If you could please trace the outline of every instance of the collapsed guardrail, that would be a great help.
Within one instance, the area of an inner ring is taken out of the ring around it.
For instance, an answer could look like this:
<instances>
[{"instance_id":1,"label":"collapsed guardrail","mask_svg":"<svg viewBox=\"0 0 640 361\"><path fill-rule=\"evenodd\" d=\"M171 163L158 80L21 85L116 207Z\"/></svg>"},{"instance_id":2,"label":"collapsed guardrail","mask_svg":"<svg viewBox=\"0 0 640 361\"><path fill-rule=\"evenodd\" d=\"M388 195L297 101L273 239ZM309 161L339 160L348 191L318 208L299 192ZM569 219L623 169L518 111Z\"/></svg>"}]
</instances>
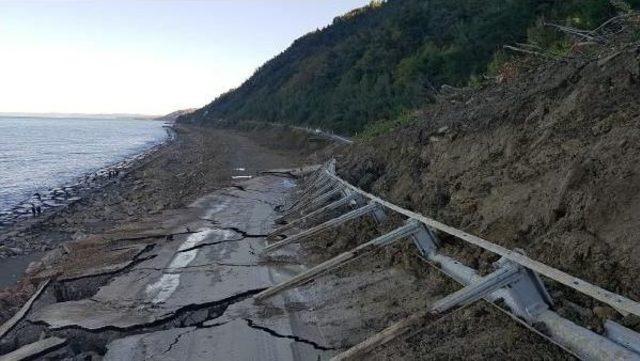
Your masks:
<instances>
[{"instance_id":1,"label":"collapsed guardrail","mask_svg":"<svg viewBox=\"0 0 640 361\"><path fill-rule=\"evenodd\" d=\"M586 360L640 360L640 334L609 320L604 323L605 334L601 335L578 325L562 317L553 311L553 303L539 275L547 277L610 306L622 313L640 316L640 303L606 290L528 257L520 252L507 249L483 239L395 205L350 184L335 174L334 160L309 175L301 184L301 189L289 205L284 207L284 214L278 221L286 224L272 233L268 238L276 242L266 247L263 252L268 253L294 243L299 243L320 232L366 215L370 215L380 222L386 217L385 209L401 214L407 217L404 225L297 275L254 296L255 301L261 302L279 293L302 284L357 257L405 238L411 238L423 258L465 287L436 302L428 309L408 317L333 358L333 361L344 360L366 353L414 329L426 326L431 322L473 302L484 299L532 330L579 358ZM440 243L435 233L436 229L501 256L500 260L494 264L494 271L483 277L475 270L438 251ZM352 209L342 215L283 239L278 238L284 231L303 226L330 210L340 209L348 204ZM495 305L500 300L505 304L506 308ZM542 331L532 325L543 325Z\"/></svg>"}]
</instances>

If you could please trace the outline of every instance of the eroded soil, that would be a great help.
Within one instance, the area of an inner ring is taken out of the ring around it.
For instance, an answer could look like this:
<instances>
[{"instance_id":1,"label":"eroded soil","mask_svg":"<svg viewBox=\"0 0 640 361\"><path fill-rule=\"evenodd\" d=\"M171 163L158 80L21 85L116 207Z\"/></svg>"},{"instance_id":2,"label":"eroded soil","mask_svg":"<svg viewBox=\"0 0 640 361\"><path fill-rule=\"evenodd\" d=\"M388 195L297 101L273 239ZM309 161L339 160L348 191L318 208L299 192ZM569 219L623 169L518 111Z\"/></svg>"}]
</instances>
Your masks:
<instances>
[{"instance_id":1,"label":"eroded soil","mask_svg":"<svg viewBox=\"0 0 640 361\"><path fill-rule=\"evenodd\" d=\"M640 300L640 279L636 276L640 271L640 167L640 107L637 100L640 96L640 48L637 43L603 47L559 61L545 62L536 67L524 67L516 79L478 89L460 89L442 95L436 104L421 110L418 123L365 143L361 143L344 151L337 161L338 172L351 182L392 202L512 249L520 248L531 257L602 287L636 300ZM600 331L602 321L609 316L637 330L640 325L636 317L623 317L611 309L549 282L553 297L570 301L558 306L559 312ZM447 250L473 267L480 268L495 261L495 256L445 237Z\"/></svg>"}]
</instances>

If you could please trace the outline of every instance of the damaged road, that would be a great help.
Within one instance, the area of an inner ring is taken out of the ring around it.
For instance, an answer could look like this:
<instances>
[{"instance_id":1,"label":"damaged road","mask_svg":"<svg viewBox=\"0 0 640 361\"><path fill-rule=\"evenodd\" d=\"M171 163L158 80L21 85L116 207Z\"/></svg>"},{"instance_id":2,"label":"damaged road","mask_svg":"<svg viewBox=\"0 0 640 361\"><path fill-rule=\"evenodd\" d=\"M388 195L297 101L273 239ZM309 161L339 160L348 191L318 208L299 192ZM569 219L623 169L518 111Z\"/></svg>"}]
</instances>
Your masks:
<instances>
[{"instance_id":1,"label":"damaged road","mask_svg":"<svg viewBox=\"0 0 640 361\"><path fill-rule=\"evenodd\" d=\"M141 236L119 237L108 251L121 257L130 256L113 266L93 266L90 273L82 272L83 276L90 281L90 275L104 275L101 269L113 270L108 279L99 282L92 293L61 297L65 292L46 292L17 328L9 333L0 345L0 353L33 348L35 332L67 341L56 343L59 348L38 357L44 359L133 360L314 360L330 358L332 349L311 322L302 323L288 315L285 298L281 299L276 312L266 312L263 306L254 305L250 297L300 270L302 266L292 264L275 270L258 258L259 250L264 248L267 234L272 231L277 214L272 205L280 203L285 194L295 187L293 179L272 175L266 175L244 181L237 186L219 190L199 199L185 209L167 213L174 220L158 219L136 230ZM154 233L144 228L155 222L167 237L145 236ZM73 280L65 283L55 282L58 288L72 286ZM33 336L20 339L26 332ZM74 244L80 250L86 245Z\"/></svg>"}]
</instances>

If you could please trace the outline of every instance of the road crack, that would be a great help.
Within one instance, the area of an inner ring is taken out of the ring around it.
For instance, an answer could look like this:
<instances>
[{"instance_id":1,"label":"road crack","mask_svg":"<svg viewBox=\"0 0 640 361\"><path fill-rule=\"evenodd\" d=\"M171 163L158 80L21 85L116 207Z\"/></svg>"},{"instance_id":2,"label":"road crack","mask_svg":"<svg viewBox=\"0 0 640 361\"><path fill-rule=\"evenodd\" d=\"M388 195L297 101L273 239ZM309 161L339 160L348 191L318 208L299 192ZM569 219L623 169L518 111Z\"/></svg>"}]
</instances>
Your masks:
<instances>
[{"instance_id":1,"label":"road crack","mask_svg":"<svg viewBox=\"0 0 640 361\"><path fill-rule=\"evenodd\" d=\"M320 345L313 341L301 338L301 337L293 335L285 335L281 334L274 330L267 327L262 326L258 325L251 319L245 318L244 320L250 328L251 328L263 331L275 337L280 338L290 339L301 343L307 344L318 350L325 351L335 350L335 348L328 347Z\"/></svg>"},{"instance_id":2,"label":"road crack","mask_svg":"<svg viewBox=\"0 0 640 361\"><path fill-rule=\"evenodd\" d=\"M185 332L179 334L175 337L173 341L163 353L162 353L163 355L169 353L173 348L180 340L182 337L194 331L192 330Z\"/></svg>"},{"instance_id":3,"label":"road crack","mask_svg":"<svg viewBox=\"0 0 640 361\"><path fill-rule=\"evenodd\" d=\"M227 243L234 242L238 242L244 240L244 238L239 238L241 239L233 239L210 242L201 243L196 245L195 246L180 250L176 253L181 253L190 251L210 246Z\"/></svg>"},{"instance_id":4,"label":"road crack","mask_svg":"<svg viewBox=\"0 0 640 361\"><path fill-rule=\"evenodd\" d=\"M249 264L231 263L213 262L211 263L202 264L196 265L191 265L177 268L169 267L152 267L136 268L136 270L151 271L171 271L180 272L180 270L197 269L207 268L212 266L225 267L223 266L230 267L257 267L261 264Z\"/></svg>"},{"instance_id":5,"label":"road crack","mask_svg":"<svg viewBox=\"0 0 640 361\"><path fill-rule=\"evenodd\" d=\"M219 227L219 229L226 230L230 230L240 234L244 238L264 238L268 236L269 235L263 234L251 234L236 227Z\"/></svg>"}]
</instances>

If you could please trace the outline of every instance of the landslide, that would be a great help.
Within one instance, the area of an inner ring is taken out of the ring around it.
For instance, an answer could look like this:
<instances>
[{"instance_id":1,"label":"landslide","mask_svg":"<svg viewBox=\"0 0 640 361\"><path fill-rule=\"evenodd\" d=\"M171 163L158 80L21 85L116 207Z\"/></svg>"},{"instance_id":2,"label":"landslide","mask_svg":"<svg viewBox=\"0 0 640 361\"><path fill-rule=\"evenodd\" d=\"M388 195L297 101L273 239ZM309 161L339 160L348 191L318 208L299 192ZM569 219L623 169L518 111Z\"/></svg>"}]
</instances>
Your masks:
<instances>
[{"instance_id":1,"label":"landslide","mask_svg":"<svg viewBox=\"0 0 640 361\"><path fill-rule=\"evenodd\" d=\"M537 62L536 66L520 66L518 74L511 80L486 85L479 89L466 88L439 95L436 103L417 112L419 121L344 150L337 157L338 173L349 181L388 200L511 249L520 248L533 258L636 300L640 298L640 162L640 44L636 41L597 46L585 45L561 60ZM466 263L479 268L496 258L481 251L445 238L445 248L462 256ZM631 38L639 39L637 30Z\"/></svg>"}]
</instances>

